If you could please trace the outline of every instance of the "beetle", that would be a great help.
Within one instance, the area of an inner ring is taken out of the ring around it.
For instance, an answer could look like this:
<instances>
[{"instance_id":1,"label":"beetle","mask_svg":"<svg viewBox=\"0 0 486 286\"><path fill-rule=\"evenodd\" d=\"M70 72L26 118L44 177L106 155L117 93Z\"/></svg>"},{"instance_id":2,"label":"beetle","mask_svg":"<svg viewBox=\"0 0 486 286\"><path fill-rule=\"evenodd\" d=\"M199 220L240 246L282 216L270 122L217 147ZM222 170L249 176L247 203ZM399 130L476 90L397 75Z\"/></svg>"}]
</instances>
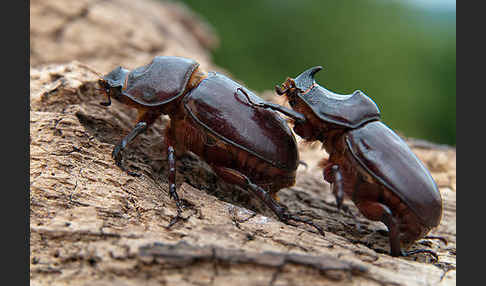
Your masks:
<instances>
[{"instance_id":1,"label":"beetle","mask_svg":"<svg viewBox=\"0 0 486 286\"><path fill-rule=\"evenodd\" d=\"M307 141L320 141L329 155L329 159L323 159L319 164L323 169L324 180L330 183L332 191L336 199L337 207L341 208L344 195L350 197L361 213L368 219L382 222L388 227L391 256L406 256L417 253L424 252L431 254L437 259L437 255L430 250L422 249L406 252L401 247L407 248L416 240L424 237L433 228L439 225L442 214L442 201L440 193L435 182L427 169L406 144L394 131L380 121L380 112L375 102L360 90L348 95L337 94L328 90L315 82L314 75L323 68L316 66L305 71L295 78L289 78L280 86L275 86L276 94L285 96L293 110L301 114L295 122L293 129L295 133ZM276 104L254 103L255 106L276 110L282 110L292 117L283 106Z\"/></svg>"},{"instance_id":2,"label":"beetle","mask_svg":"<svg viewBox=\"0 0 486 286\"><path fill-rule=\"evenodd\" d=\"M157 56L149 63L130 71L119 66L101 78L99 84L108 101L99 103L109 107L112 98L138 110L137 124L113 149L112 156L119 167L132 175L137 175L127 170L122 163L122 152L130 142L152 125L157 118L163 114L169 116L171 122L165 131L164 143L167 148L169 171L169 196L175 200L179 216L182 205L176 190L176 159L188 152L192 152L207 163L221 179L250 191L264 202L277 216L281 221L293 225L290 221L299 222L312 226L324 235L322 228L312 222L289 213L285 207L277 202L276 193L282 188L292 186L295 182L296 171L299 161L299 157L295 138L291 130L277 112L256 108L246 100L250 98L252 102L265 103L262 99L222 73L204 71L196 61L187 58L167 56ZM283 111L298 118L299 114L290 109Z\"/></svg>"}]
</instances>

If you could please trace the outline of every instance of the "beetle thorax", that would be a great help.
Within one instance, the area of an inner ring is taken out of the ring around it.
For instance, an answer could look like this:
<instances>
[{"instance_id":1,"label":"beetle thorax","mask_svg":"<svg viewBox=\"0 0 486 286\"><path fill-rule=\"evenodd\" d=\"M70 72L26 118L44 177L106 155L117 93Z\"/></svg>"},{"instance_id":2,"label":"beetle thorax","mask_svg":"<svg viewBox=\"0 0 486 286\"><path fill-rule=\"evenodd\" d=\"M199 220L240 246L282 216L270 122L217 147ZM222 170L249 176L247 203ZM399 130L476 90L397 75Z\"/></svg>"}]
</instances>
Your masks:
<instances>
[{"instance_id":1,"label":"beetle thorax","mask_svg":"<svg viewBox=\"0 0 486 286\"><path fill-rule=\"evenodd\" d=\"M141 105L132 100L122 92L124 88L123 86L120 87L115 87L111 88L110 92L110 96L117 101L123 104L134 107L138 107Z\"/></svg>"},{"instance_id":2,"label":"beetle thorax","mask_svg":"<svg viewBox=\"0 0 486 286\"><path fill-rule=\"evenodd\" d=\"M343 128L334 124L326 122L317 117L312 111L306 103L302 101L299 97L290 95L291 101L289 98L289 102L294 110L305 115L306 121L305 123L296 123L293 128L295 133L307 141L315 141L317 140L322 142L326 141L328 137L333 136L339 133L341 134L344 130Z\"/></svg>"}]
</instances>

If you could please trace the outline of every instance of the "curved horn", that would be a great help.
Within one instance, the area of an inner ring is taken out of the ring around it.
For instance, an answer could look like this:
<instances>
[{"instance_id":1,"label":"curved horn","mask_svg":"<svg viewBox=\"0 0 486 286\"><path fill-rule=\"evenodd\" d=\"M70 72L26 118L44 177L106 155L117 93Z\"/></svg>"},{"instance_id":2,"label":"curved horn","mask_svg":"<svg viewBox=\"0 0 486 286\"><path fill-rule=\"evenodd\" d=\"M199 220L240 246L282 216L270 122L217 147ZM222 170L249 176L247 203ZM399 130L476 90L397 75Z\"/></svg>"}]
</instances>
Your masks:
<instances>
[{"instance_id":1,"label":"curved horn","mask_svg":"<svg viewBox=\"0 0 486 286\"><path fill-rule=\"evenodd\" d=\"M322 69L322 66L316 66L311 68L310 68L303 72L298 76L295 79L295 83L297 88L298 88L302 91L308 90L314 83L315 82L314 77L315 73L316 73Z\"/></svg>"},{"instance_id":2,"label":"curved horn","mask_svg":"<svg viewBox=\"0 0 486 286\"><path fill-rule=\"evenodd\" d=\"M119 66L103 77L103 80L107 81L110 86L113 87L123 87L124 82L125 84L125 79L128 73L129 75L130 71Z\"/></svg>"}]
</instances>

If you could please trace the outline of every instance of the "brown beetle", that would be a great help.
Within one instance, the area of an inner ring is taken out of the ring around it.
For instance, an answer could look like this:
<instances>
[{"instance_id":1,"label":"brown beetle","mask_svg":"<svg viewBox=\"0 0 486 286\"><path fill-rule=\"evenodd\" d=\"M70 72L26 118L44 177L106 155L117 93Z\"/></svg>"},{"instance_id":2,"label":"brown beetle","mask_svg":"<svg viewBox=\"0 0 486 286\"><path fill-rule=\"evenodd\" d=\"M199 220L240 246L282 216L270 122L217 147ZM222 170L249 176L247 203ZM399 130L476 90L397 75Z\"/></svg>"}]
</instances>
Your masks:
<instances>
[{"instance_id":1,"label":"brown beetle","mask_svg":"<svg viewBox=\"0 0 486 286\"><path fill-rule=\"evenodd\" d=\"M380 112L373 100L359 90L349 95L342 95L334 93L317 84L314 79L314 74L323 68L315 67L305 71L295 79L289 78L280 87L276 85L276 92L280 95L285 95L292 109L305 117L305 121L299 116L293 128L296 133L307 141L320 140L329 155L329 159L324 159L321 163L324 179L331 184L332 191L336 198L338 208L341 208L344 193L350 197L363 215L369 219L383 222L388 228L392 256L407 256L414 253L425 252L438 256L430 250L421 249L407 252L402 251L401 246L407 248L416 240L423 237L433 228L439 225L442 214L442 199L435 182L426 168L410 149L406 143L380 120ZM279 110L281 106L274 104L254 104L258 106ZM284 110L288 115L293 116Z\"/></svg>"},{"instance_id":2,"label":"brown beetle","mask_svg":"<svg viewBox=\"0 0 486 286\"><path fill-rule=\"evenodd\" d=\"M285 208L275 201L276 194L281 188L293 186L299 159L295 139L290 129L277 112L254 107L248 100L264 104L263 100L236 82L221 74L202 70L194 60L177 57L155 57L149 64L130 71L121 67L115 69L98 81L109 101L100 104L108 106L113 98L138 110L137 123L134 128L114 149L112 154L118 166L123 169L121 151L138 135L147 129L161 114L167 114L170 118L170 126L167 127L164 140L168 151L170 196L174 199L180 213L181 203L176 191L175 178L176 174L175 165L176 158L189 151L197 155L211 166L215 173L224 180L249 190L266 203L283 222L295 221L304 223L314 227L323 235L322 229L310 221L289 214ZM299 114L289 109L283 111L298 118Z\"/></svg>"}]
</instances>

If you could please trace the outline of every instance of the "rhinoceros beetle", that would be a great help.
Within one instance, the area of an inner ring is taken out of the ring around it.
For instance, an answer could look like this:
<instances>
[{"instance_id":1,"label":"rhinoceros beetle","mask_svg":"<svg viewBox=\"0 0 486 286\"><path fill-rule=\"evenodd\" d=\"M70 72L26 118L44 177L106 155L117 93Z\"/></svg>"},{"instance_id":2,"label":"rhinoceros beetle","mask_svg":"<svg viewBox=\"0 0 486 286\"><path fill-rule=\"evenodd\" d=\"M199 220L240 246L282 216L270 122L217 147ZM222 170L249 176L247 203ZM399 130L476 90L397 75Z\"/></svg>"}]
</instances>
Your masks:
<instances>
[{"instance_id":1,"label":"rhinoceros beetle","mask_svg":"<svg viewBox=\"0 0 486 286\"><path fill-rule=\"evenodd\" d=\"M422 252L431 253L437 260L437 255L429 250L422 249L406 252L402 251L401 245L407 248L416 240L423 237L433 228L439 225L442 214L442 199L435 182L427 169L400 137L380 120L380 112L375 102L359 90L347 95L333 93L316 83L314 75L323 68L319 66L304 71L295 79L289 78L280 86L275 87L277 94L285 96L293 110L301 114L297 118L293 130L306 141L321 141L330 158L320 162L325 180L330 183L339 209L341 208L344 194L348 195L360 211L367 219L384 222L389 231L389 239L392 256L407 256L411 254ZM254 105L275 110L283 109L286 114L292 116L284 107L276 104L255 103Z\"/></svg>"},{"instance_id":2,"label":"rhinoceros beetle","mask_svg":"<svg viewBox=\"0 0 486 286\"><path fill-rule=\"evenodd\" d=\"M313 227L323 234L322 229L311 221L289 214L285 207L276 202L276 194L280 189L294 185L299 159L295 137L286 123L277 112L254 107L248 100L259 103L265 103L262 99L236 82L222 74L215 72L207 72L200 68L198 63L191 59L176 57L159 56L154 58L150 63L130 71L121 67L117 67L98 81L102 91L106 96L108 101L99 103L106 106L111 105L111 97L138 110L137 125L114 148L112 155L117 165L125 171L122 162L122 152L133 139L148 128L162 113L170 117L170 125L166 128L164 140L168 152L169 176L169 194L175 200L179 215L182 205L176 190L176 159L189 151L193 153L210 165L217 175L225 181L249 190L258 197L284 222L290 224L291 221L304 223ZM285 113L299 118L300 114L286 108Z\"/></svg>"}]
</instances>

